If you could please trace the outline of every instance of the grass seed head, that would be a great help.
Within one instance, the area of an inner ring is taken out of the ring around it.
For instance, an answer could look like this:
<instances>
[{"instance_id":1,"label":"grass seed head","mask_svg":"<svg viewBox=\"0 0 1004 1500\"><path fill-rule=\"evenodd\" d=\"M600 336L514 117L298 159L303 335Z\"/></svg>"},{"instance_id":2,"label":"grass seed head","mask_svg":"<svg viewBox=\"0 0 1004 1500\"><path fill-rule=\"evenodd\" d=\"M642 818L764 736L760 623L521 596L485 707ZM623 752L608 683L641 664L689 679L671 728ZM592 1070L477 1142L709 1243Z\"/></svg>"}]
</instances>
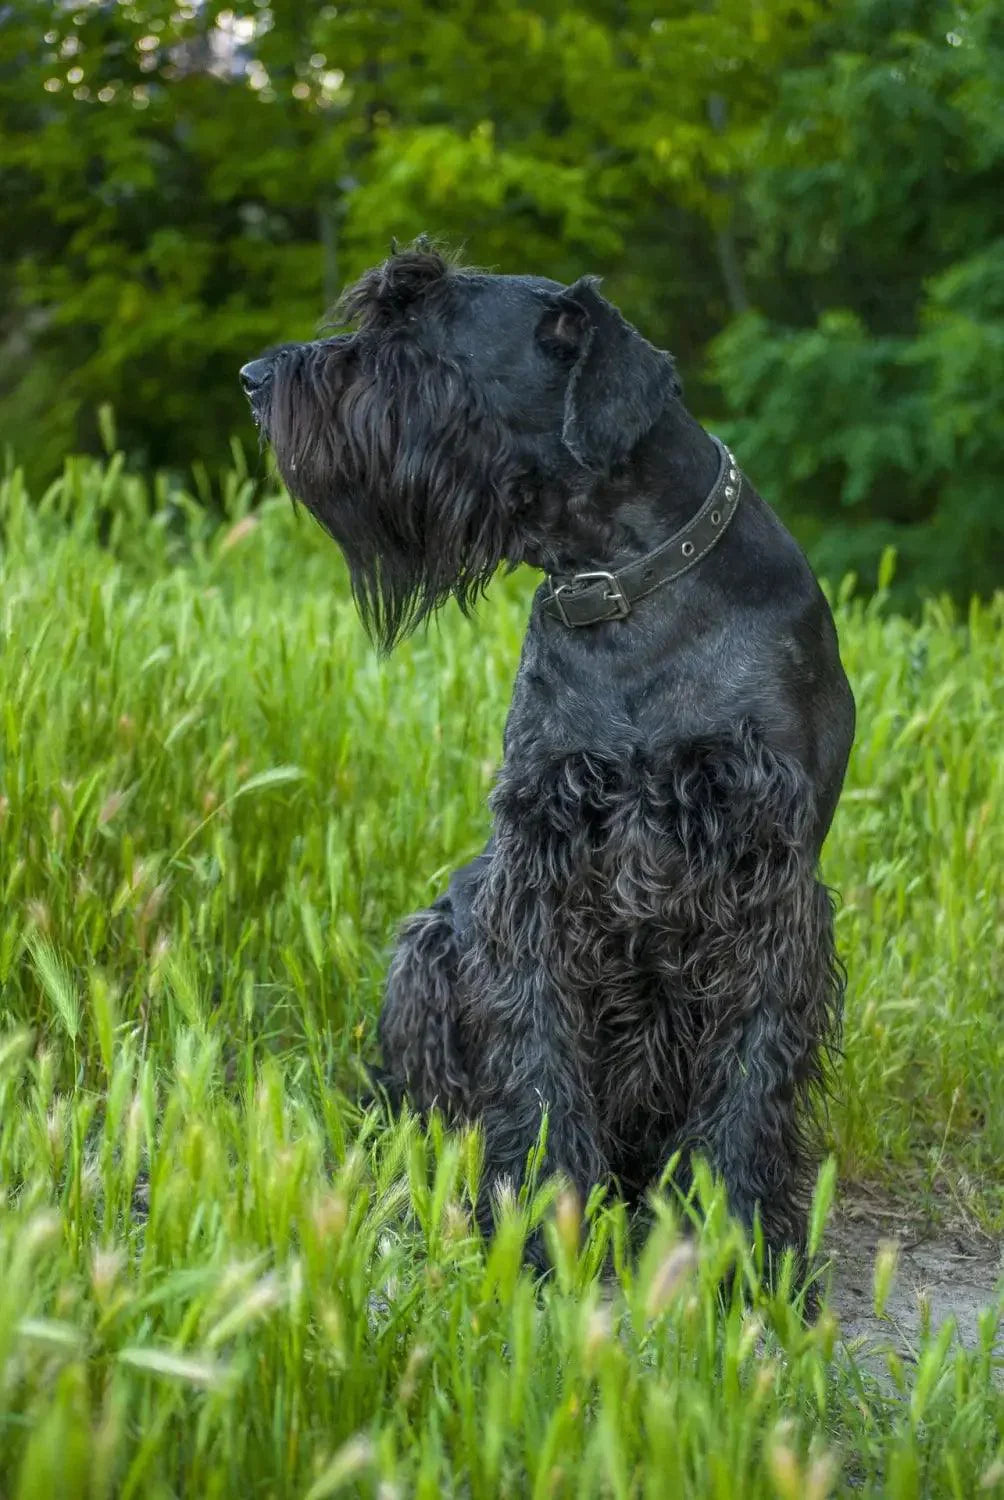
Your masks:
<instances>
[{"instance_id":1,"label":"grass seed head","mask_svg":"<svg viewBox=\"0 0 1004 1500\"><path fill-rule=\"evenodd\" d=\"M655 1270L647 1290L645 1305L646 1314L651 1319L655 1319L668 1308L686 1286L697 1266L698 1258L696 1247L690 1239L681 1239L669 1251Z\"/></svg>"}]
</instances>

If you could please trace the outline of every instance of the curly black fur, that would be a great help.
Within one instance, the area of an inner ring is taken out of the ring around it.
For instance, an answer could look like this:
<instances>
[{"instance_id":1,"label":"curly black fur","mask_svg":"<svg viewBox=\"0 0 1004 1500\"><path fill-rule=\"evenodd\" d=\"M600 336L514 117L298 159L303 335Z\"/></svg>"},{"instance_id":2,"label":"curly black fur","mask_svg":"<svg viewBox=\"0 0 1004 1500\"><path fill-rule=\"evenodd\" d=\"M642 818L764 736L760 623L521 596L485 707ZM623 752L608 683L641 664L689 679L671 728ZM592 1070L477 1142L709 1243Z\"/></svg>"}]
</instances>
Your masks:
<instances>
[{"instance_id":1,"label":"curly black fur","mask_svg":"<svg viewBox=\"0 0 1004 1500\"><path fill-rule=\"evenodd\" d=\"M803 1242L806 1203L818 1154L818 1101L839 1031L843 974L834 950L831 900L817 873L818 854L837 802L853 732L853 702L841 668L831 614L797 546L752 491L717 548L688 574L641 601L627 618L570 631L534 603L505 734L505 759L491 801L494 832L483 854L455 874L443 896L403 925L390 969L379 1031L389 1085L420 1107L483 1123L488 1184L520 1179L546 1109L548 1165L566 1172L583 1194L603 1180L637 1201L673 1153L703 1151L724 1176L734 1210L750 1223L758 1209L770 1248ZM540 279L467 273L426 249L395 256L350 289L341 307L358 331L282 351L245 369L254 409L288 483L344 548L362 615L386 646L452 594L468 607L500 563L529 562L552 571L616 567L653 549L697 509L715 478L716 448L684 409L671 359L641 338L586 278L568 288ZM479 1208L489 1228L491 1194Z\"/></svg>"}]
</instances>

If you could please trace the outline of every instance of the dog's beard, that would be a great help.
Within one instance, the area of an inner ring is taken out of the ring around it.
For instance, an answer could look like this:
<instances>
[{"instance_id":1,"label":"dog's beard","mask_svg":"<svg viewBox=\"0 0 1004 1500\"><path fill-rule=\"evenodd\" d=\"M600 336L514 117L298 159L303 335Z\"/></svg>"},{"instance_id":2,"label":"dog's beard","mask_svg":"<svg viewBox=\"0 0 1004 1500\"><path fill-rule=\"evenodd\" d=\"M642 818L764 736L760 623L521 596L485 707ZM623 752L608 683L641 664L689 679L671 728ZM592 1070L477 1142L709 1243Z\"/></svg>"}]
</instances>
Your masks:
<instances>
[{"instance_id":1,"label":"dog's beard","mask_svg":"<svg viewBox=\"0 0 1004 1500\"><path fill-rule=\"evenodd\" d=\"M452 596L466 612L474 605L501 562L513 556L513 521L526 480L506 435L458 367L441 358L433 358L405 340L382 340L377 350L367 349L364 335L285 356L278 362L262 423L274 449L279 470L292 494L304 503L341 547L348 563L353 594L364 626L386 651Z\"/></svg>"}]
</instances>

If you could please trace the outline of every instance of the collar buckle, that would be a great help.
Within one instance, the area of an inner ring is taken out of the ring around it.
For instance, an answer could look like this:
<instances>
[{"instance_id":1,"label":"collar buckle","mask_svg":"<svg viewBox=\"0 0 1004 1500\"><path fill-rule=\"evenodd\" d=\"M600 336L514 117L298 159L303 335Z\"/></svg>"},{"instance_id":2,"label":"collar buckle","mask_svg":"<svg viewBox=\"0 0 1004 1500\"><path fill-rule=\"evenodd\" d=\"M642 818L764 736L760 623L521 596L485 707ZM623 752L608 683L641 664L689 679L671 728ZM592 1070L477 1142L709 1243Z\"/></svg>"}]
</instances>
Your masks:
<instances>
[{"instance_id":1,"label":"collar buckle","mask_svg":"<svg viewBox=\"0 0 1004 1500\"><path fill-rule=\"evenodd\" d=\"M577 623L570 619L565 609L561 596L563 592L576 589L580 585L587 585L604 580L608 586L603 595L604 599L615 606L614 613L602 618L607 619L623 619L631 612L631 603L616 575L608 571L592 571L575 574L570 580L555 587L552 580L551 597L565 626L571 628Z\"/></svg>"},{"instance_id":2,"label":"collar buckle","mask_svg":"<svg viewBox=\"0 0 1004 1500\"><path fill-rule=\"evenodd\" d=\"M714 485L696 514L681 529L646 555L617 569L580 572L566 577L559 583L554 575L549 577L550 593L543 601L542 611L568 628L593 625L626 618L638 602L690 570L710 552L730 525L739 506L745 482L729 449L717 437L712 438L719 455L718 473Z\"/></svg>"}]
</instances>

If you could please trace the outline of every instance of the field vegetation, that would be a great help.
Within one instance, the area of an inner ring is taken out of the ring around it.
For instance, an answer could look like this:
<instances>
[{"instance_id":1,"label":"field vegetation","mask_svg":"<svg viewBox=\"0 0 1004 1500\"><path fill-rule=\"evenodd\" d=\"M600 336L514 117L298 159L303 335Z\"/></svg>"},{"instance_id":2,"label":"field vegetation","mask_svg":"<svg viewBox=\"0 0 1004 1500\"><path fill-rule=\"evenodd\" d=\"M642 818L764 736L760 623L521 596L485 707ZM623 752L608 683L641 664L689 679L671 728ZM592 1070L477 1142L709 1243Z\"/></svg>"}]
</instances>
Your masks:
<instances>
[{"instance_id":1,"label":"field vegetation","mask_svg":"<svg viewBox=\"0 0 1004 1500\"><path fill-rule=\"evenodd\" d=\"M226 499L223 519L203 504L199 486L129 473L121 458L72 460L43 496L11 469L0 494L0 704L0 1495L5 1500L194 1496L651 1497L975 1496L1004 1489L1000 1294L964 1347L950 1324L923 1327L916 1346L866 1358L842 1339L838 1308L804 1326L787 1288L769 1294L707 1173L689 1205L659 1192L650 1236L636 1253L616 1202L577 1204L555 1183L539 1183L508 1206L491 1247L474 1237L467 1209L479 1190L479 1140L359 1110L361 1064L374 1053L381 978L393 926L478 849L533 577L499 579L473 622L453 610L385 661L364 640L335 548L278 494L251 510L258 483L239 451L212 489ZM842 892L837 929L849 973L844 1059L829 1124L833 1156L818 1190L813 1238L825 1248L827 1211L862 1185L926 1219L994 1235L1004 1223L1004 1052L1000 964L1004 706L1000 672L1004 598L964 607L932 599L909 621L889 610L890 557L874 595L838 585L838 627L861 718L846 790L824 857L825 878ZM543 1219L556 1271L542 1288L519 1269L522 1237ZM886 1253L873 1272L879 1314L896 1273Z\"/></svg>"}]
</instances>

